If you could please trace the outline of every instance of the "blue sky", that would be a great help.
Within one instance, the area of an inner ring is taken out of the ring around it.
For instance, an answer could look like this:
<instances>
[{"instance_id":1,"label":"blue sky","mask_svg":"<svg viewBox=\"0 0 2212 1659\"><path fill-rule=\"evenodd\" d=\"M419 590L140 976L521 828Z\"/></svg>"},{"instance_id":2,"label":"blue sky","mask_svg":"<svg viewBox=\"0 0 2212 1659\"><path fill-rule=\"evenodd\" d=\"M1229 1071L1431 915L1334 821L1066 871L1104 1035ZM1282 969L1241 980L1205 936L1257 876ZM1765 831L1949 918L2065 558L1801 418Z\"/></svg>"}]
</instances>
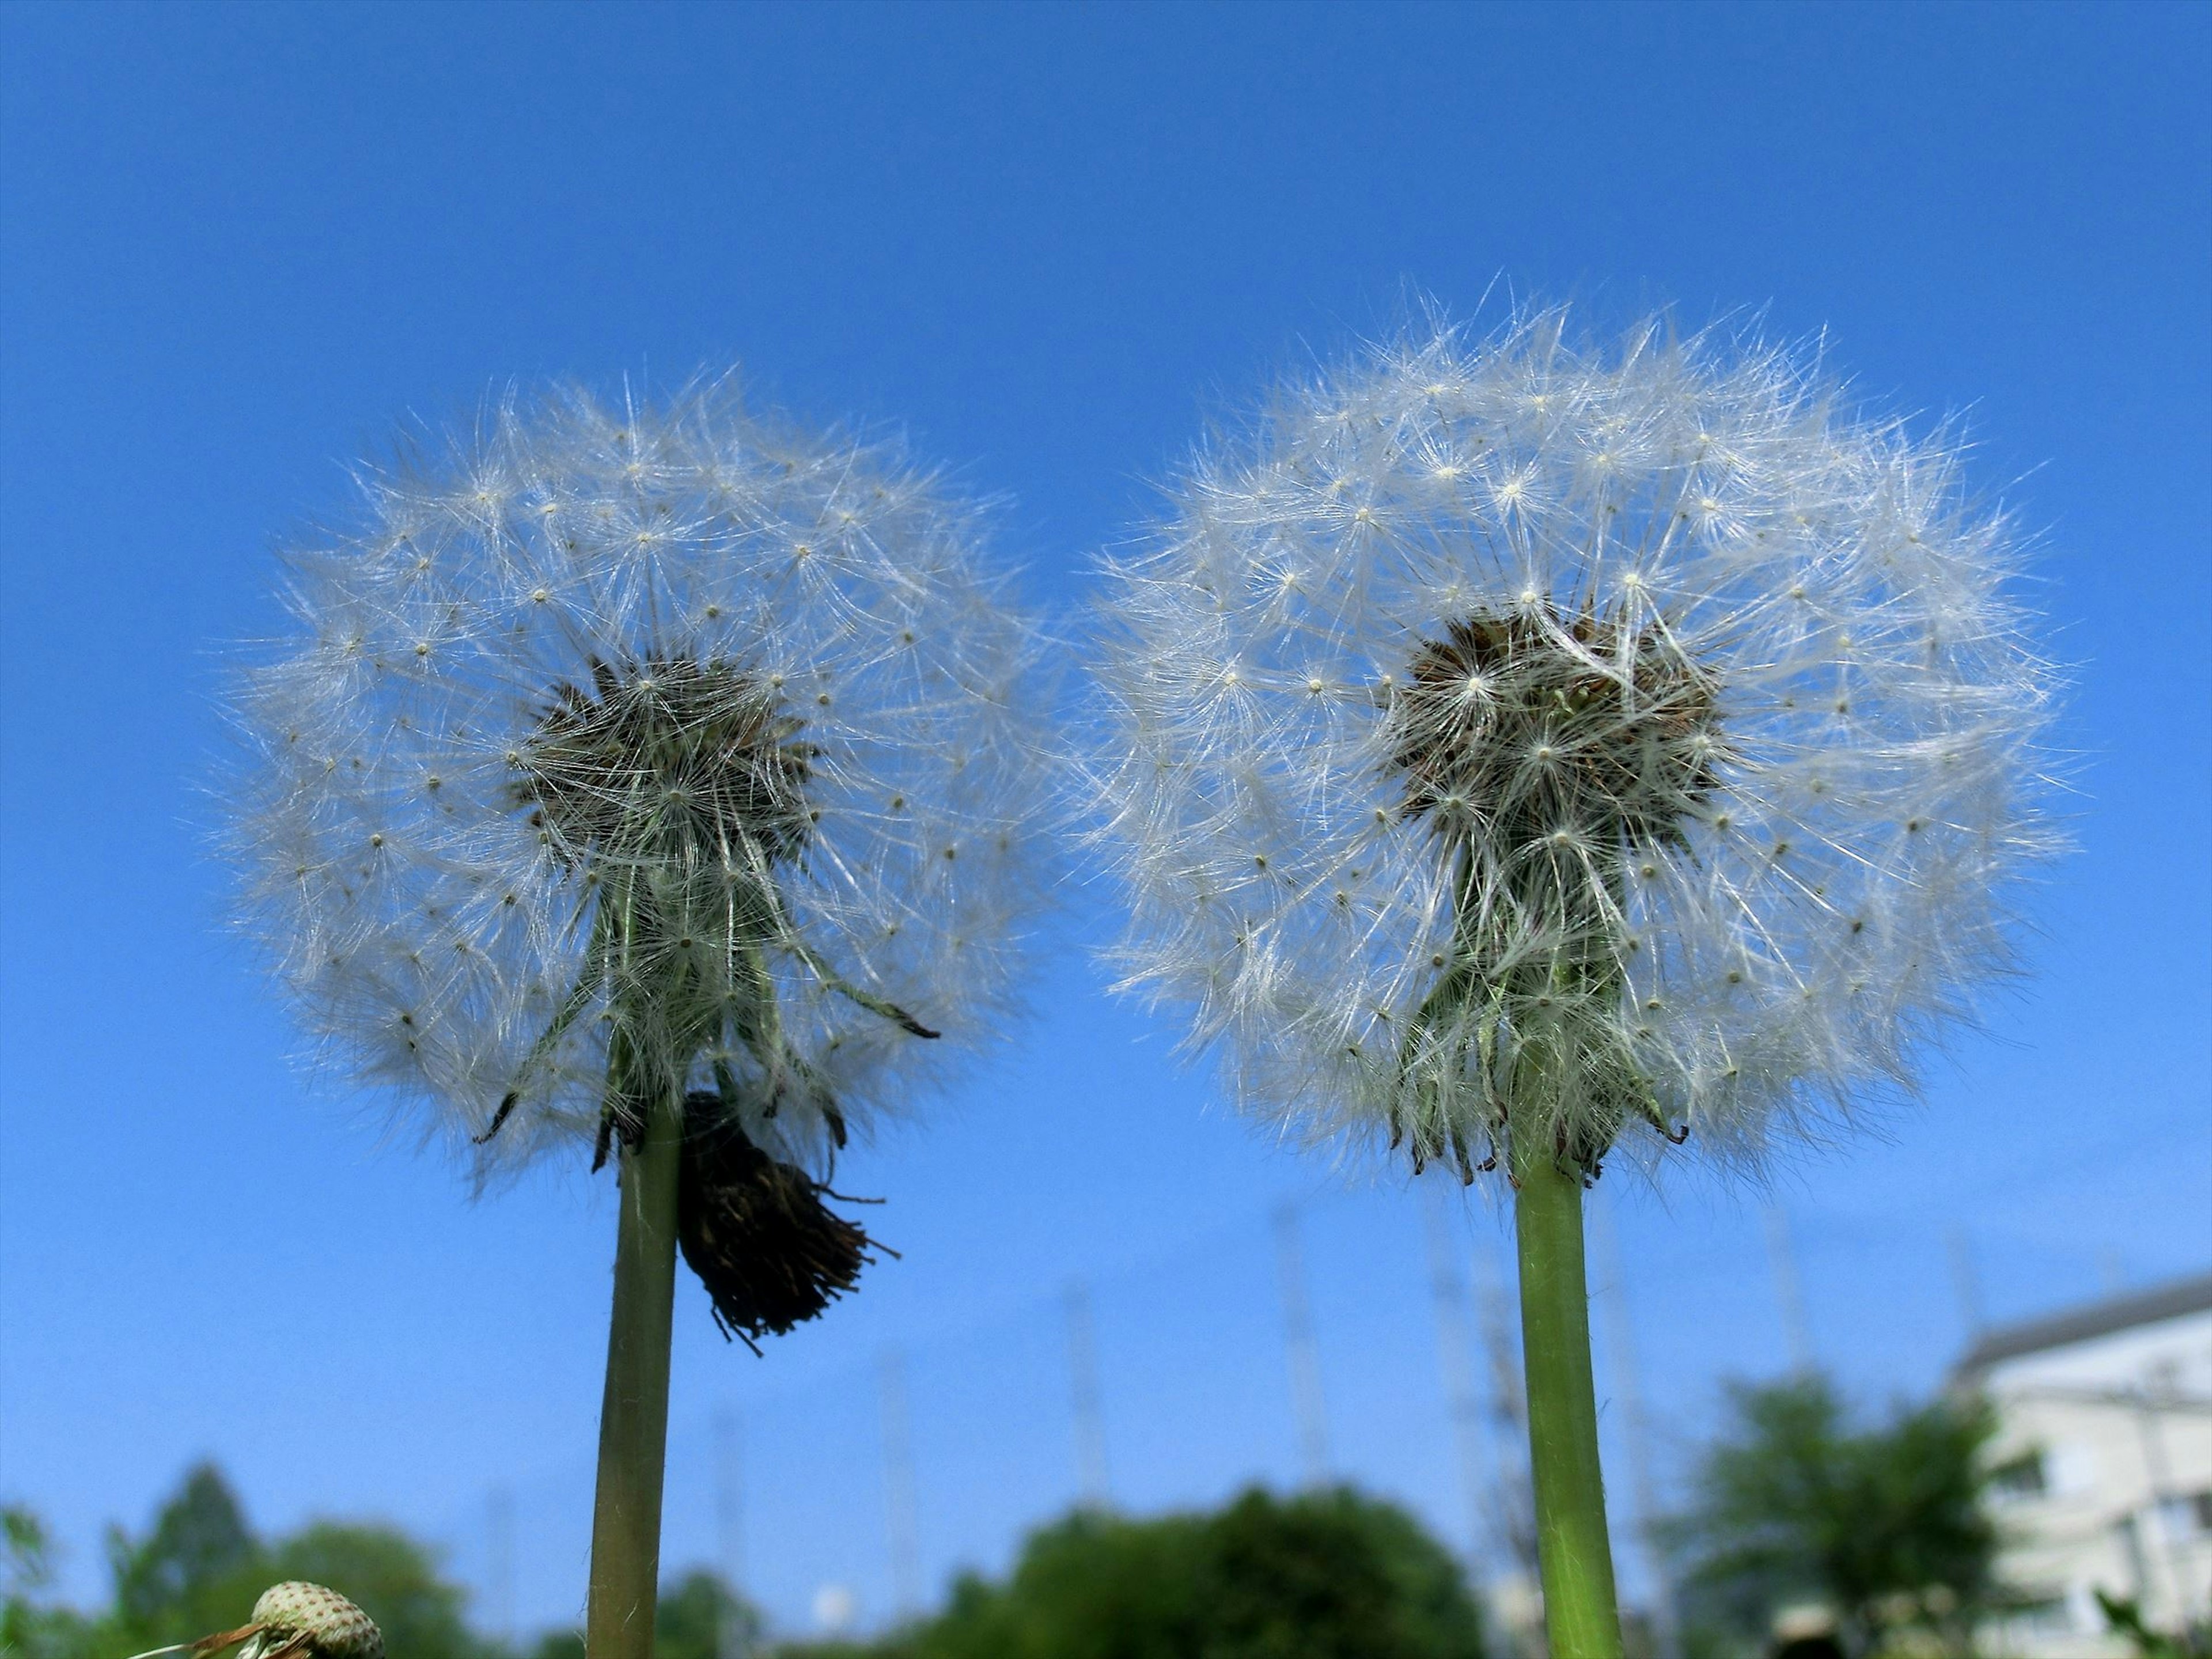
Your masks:
<instances>
[{"instance_id":1,"label":"blue sky","mask_svg":"<svg viewBox=\"0 0 2212 1659\"><path fill-rule=\"evenodd\" d=\"M2207 458L2212 458L2212 10L2201 7L899 8L45 6L0 8L0 1490L55 1521L75 1595L100 1592L100 1525L143 1522L190 1457L217 1455L269 1528L317 1513L386 1514L448 1541L456 1569L487 1584L491 1494L513 1494L517 1621L551 1622L577 1607L612 1221L607 1183L560 1171L486 1200L292 1066L285 1019L224 926L226 882L204 850L230 643L271 628L271 544L346 502L343 466L411 415L444 418L509 379L665 377L738 361L769 399L811 417L896 423L975 487L1010 497L1003 538L1043 605L1079 604L1091 552L1128 533L1191 439L1279 368L1385 325L1419 294L1467 313L1495 283L1622 318L1656 301L1694 320L1750 308L1782 336L1817 331L1876 405L1968 419L1978 483L2043 534L2038 598L2078 682L2065 720L2080 847L2037 896L2033 977L1933 1065L1925 1108L1785 1170L1771 1195L1695 1179L1605 1195L1663 1474L1711 1419L1718 1376L1772 1373L1786 1358L1761 1227L1770 1197L1789 1215L1815 1347L1870 1400L1936 1381L1963 1341L1954 1237L1995 1318L2199 1267L2212 1255L2212 873L2208 873ZM828 1583L889 1610L878 1404L883 1353L904 1354L927 1586L1075 1496L1059 1298L1073 1279L1092 1285L1115 1495L1143 1509L1297 1474L1267 1216L1301 1200L1334 1466L1461 1525L1430 1316L1419 1197L1386 1180L1352 1187L1230 1118L1157 1021L1104 999L1082 946L1103 930L1103 895L1076 894L1046 957L1036 1021L931 1119L851 1160L842 1185L890 1197L879 1229L905 1253L853 1302L758 1361L715 1339L695 1292L679 1307L670 1561L712 1550L712 1419L741 1415L748 1582L792 1626ZM1449 1218L1467 1261L1498 1265L1497 1224L1480 1209Z\"/></svg>"}]
</instances>

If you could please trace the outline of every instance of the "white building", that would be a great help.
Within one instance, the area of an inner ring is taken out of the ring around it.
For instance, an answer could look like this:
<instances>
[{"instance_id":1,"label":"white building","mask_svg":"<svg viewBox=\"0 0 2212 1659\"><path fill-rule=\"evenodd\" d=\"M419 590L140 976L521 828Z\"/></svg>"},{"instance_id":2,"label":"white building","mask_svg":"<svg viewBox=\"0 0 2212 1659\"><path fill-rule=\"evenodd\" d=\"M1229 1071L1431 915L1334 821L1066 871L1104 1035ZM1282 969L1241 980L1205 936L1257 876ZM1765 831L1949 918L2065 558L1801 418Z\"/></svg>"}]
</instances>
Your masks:
<instances>
[{"instance_id":1,"label":"white building","mask_svg":"<svg viewBox=\"0 0 2212 1659\"><path fill-rule=\"evenodd\" d=\"M2170 1630L2212 1617L2212 1273L1986 1333L1960 1363L1954 1381L1993 1401L2000 1425L1991 1449L1996 1515L2007 1537L1999 1572L2026 1604L1987 1635L1990 1649L2030 1659L2102 1659L2130 1650L2110 1635L2094 1592L2135 1601L2152 1628Z\"/></svg>"}]
</instances>

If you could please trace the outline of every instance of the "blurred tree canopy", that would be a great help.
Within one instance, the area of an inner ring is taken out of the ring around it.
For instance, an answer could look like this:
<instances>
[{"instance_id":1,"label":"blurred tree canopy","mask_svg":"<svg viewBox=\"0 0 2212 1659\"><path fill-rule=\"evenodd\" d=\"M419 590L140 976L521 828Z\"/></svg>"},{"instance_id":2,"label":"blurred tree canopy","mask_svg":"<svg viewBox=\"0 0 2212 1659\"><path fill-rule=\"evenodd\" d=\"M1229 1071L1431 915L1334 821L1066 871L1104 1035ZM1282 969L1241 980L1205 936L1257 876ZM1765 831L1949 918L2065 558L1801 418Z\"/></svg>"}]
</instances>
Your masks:
<instances>
[{"instance_id":1,"label":"blurred tree canopy","mask_svg":"<svg viewBox=\"0 0 2212 1659\"><path fill-rule=\"evenodd\" d=\"M1486 1659L1480 1612L1453 1558L1401 1509L1343 1488L1282 1498L1251 1490L1219 1510L1135 1520L1085 1510L1033 1534L1003 1583L964 1575L942 1613L872 1644L769 1648L759 1614L714 1573L698 1570L670 1583L659 1604L656 1659L712 1659L775 1651L793 1659ZM38 1597L51 1581L49 1544L36 1519L23 1510L0 1511L0 1650L22 1659L112 1659L243 1625L261 1589L289 1577L328 1584L358 1602L379 1624L393 1659L512 1659L512 1650L473 1634L463 1621L465 1596L427 1547L388 1527L319 1522L270 1543L257 1539L222 1474L205 1464L191 1471L143 1537L110 1531L113 1606L95 1618L41 1604ZM531 1659L583 1659L580 1636L563 1631L539 1638Z\"/></svg>"},{"instance_id":2,"label":"blurred tree canopy","mask_svg":"<svg viewBox=\"0 0 2212 1659\"><path fill-rule=\"evenodd\" d=\"M1341 1488L1282 1498L1253 1489L1219 1511L1134 1520L1085 1510L1032 1534L1003 1584L963 1576L944 1613L872 1645L831 1644L782 1650L794 1659L1484 1659L1480 1611L1451 1556L1402 1510Z\"/></svg>"},{"instance_id":3,"label":"blurred tree canopy","mask_svg":"<svg viewBox=\"0 0 2212 1659\"><path fill-rule=\"evenodd\" d=\"M115 1613L127 1626L152 1629L180 1617L189 1624L210 1596L220 1596L227 1577L252 1567L258 1551L236 1498L221 1474L210 1464L190 1470L178 1492L160 1511L151 1533L135 1545L118 1528L110 1529L109 1551L115 1578ZM199 1633L245 1622L213 1613Z\"/></svg>"},{"instance_id":4,"label":"blurred tree canopy","mask_svg":"<svg viewBox=\"0 0 2212 1659\"><path fill-rule=\"evenodd\" d=\"M763 1621L757 1609L734 1593L717 1573L696 1569L661 1591L656 1609L655 1659L721 1659L723 1634L726 1626L734 1653L748 1656L765 1652ZM585 1659L585 1646L581 1632L565 1631L544 1635L532 1651L532 1659Z\"/></svg>"},{"instance_id":5,"label":"blurred tree canopy","mask_svg":"<svg viewBox=\"0 0 2212 1659\"><path fill-rule=\"evenodd\" d=\"M1911 1631L1933 1637L1953 1653L1970 1652L1975 1624L2003 1603L1994 1571L2000 1535L1986 1510L1984 1451L1995 1424L1981 1404L1946 1399L1896 1410L1880 1425L1855 1425L1832 1382L1813 1375L1774 1384L1733 1388L1729 1428L1705 1450L1693 1481L1692 1506L1670 1528L1686 1565L1683 1583L1691 1617L1754 1643L1763 1643L1775 1611L1793 1602L1823 1602L1835 1613L1844 1647L1864 1653Z\"/></svg>"},{"instance_id":6,"label":"blurred tree canopy","mask_svg":"<svg viewBox=\"0 0 2212 1659\"><path fill-rule=\"evenodd\" d=\"M434 1553L393 1528L320 1522L267 1545L255 1537L228 1483L211 1464L191 1469L143 1538L111 1528L107 1548L114 1589L112 1607L96 1618L40 1605L35 1598L50 1579L46 1538L35 1518L21 1510L0 1517L9 1553L5 1600L0 1602L0 1650L30 1659L109 1659L245 1625L258 1594L272 1583L296 1577L329 1585L356 1601L376 1620L395 1659L495 1659L501 1650L474 1636L463 1621L464 1591L441 1577Z\"/></svg>"},{"instance_id":7,"label":"blurred tree canopy","mask_svg":"<svg viewBox=\"0 0 2212 1659\"><path fill-rule=\"evenodd\" d=\"M41 1606L35 1598L52 1581L50 1544L42 1524L28 1510L11 1506L0 1510L0 1654L27 1659L69 1659L81 1651L83 1621L66 1610Z\"/></svg>"}]
</instances>

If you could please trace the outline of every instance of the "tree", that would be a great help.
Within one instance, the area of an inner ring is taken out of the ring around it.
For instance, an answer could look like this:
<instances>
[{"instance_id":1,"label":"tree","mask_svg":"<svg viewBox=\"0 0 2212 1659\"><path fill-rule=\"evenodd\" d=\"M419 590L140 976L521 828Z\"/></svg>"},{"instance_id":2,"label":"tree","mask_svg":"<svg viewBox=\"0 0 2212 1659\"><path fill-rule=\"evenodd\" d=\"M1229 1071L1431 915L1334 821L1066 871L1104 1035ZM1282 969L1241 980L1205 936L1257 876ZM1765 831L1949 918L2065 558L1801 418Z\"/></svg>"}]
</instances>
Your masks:
<instances>
[{"instance_id":1,"label":"tree","mask_svg":"<svg viewBox=\"0 0 2212 1659\"><path fill-rule=\"evenodd\" d=\"M389 1526L317 1522L277 1544L246 1579L235 1581L238 1597L250 1608L253 1598L270 1583L296 1578L329 1586L353 1601L374 1620L383 1635L386 1652L416 1659L490 1659L492 1650L471 1634L462 1618L465 1591L440 1576L436 1557L429 1548Z\"/></svg>"},{"instance_id":2,"label":"tree","mask_svg":"<svg viewBox=\"0 0 2212 1659\"><path fill-rule=\"evenodd\" d=\"M720 1659L726 1621L735 1633L737 1653L750 1654L763 1650L763 1621L758 1611L712 1571L696 1568L660 1592L656 1608L654 1659ZM585 1659L583 1635L574 1631L560 1631L544 1635L532 1650L532 1659Z\"/></svg>"},{"instance_id":3,"label":"tree","mask_svg":"<svg viewBox=\"0 0 2212 1659\"><path fill-rule=\"evenodd\" d=\"M210 1464L191 1469L141 1540L112 1528L109 1546L115 1586L113 1607L98 1621L31 1607L26 1592L39 1583L45 1534L28 1513L3 1516L12 1579L0 1626L0 1648L43 1659L104 1659L245 1625L259 1595L272 1583L295 1578L327 1585L354 1601L377 1622L388 1652L411 1659L495 1659L503 1650L475 1637L462 1620L466 1592L442 1577L436 1552L393 1527L318 1521L269 1545L256 1538L228 1480ZM19 1628L38 1632L44 1645L9 1634Z\"/></svg>"},{"instance_id":4,"label":"tree","mask_svg":"<svg viewBox=\"0 0 2212 1659\"><path fill-rule=\"evenodd\" d=\"M1166 1659L1199 1651L1207 1539L1206 1520L1194 1516L1135 1522L1091 1511L1080 1511L1030 1537L1009 1580L1000 1587L969 1574L956 1582L946 1612L912 1634L914 1659Z\"/></svg>"},{"instance_id":5,"label":"tree","mask_svg":"<svg viewBox=\"0 0 2212 1659\"><path fill-rule=\"evenodd\" d=\"M2139 1659L2212 1659L2212 1621L2193 1620L2175 1631L2154 1630L2144 1622L2137 1600L2119 1598L2099 1589L2093 1593L2111 1632L2127 1642Z\"/></svg>"},{"instance_id":6,"label":"tree","mask_svg":"<svg viewBox=\"0 0 2212 1659\"><path fill-rule=\"evenodd\" d=\"M1999 1534L1985 1511L1982 1452L1995 1427L1986 1407L1946 1399L1898 1410L1881 1426L1856 1428L1832 1382L1807 1376L1777 1384L1733 1388L1731 1427L1706 1450L1694 1483L1694 1504L1672 1530L1690 1560L1685 1588L1709 1614L1743 1632L1762 1636L1776 1608L1793 1599L1820 1599L1834 1608L1845 1646L1863 1652L1906 1628L1930 1632L1954 1651L1966 1651L1975 1622L1998 1603L1994 1570Z\"/></svg>"},{"instance_id":7,"label":"tree","mask_svg":"<svg viewBox=\"0 0 2212 1659\"><path fill-rule=\"evenodd\" d=\"M958 1581L943 1614L870 1647L829 1646L784 1651L809 1659L1483 1659L1480 1613L1451 1557L1401 1510L1344 1488L1281 1498L1255 1489L1213 1514L1183 1514L1138 1521L1083 1510L1030 1536L1010 1577L996 1585L970 1574Z\"/></svg>"},{"instance_id":8,"label":"tree","mask_svg":"<svg viewBox=\"0 0 2212 1659\"><path fill-rule=\"evenodd\" d=\"M260 1553L228 1481L213 1464L204 1462L189 1470L175 1492L161 1507L147 1537L134 1543L120 1527L110 1528L108 1546L115 1586L112 1619L122 1632L149 1644L192 1639L209 1632L244 1622L228 1582L239 1574L250 1573Z\"/></svg>"},{"instance_id":9,"label":"tree","mask_svg":"<svg viewBox=\"0 0 2212 1659\"><path fill-rule=\"evenodd\" d=\"M1214 1520L1212 1555L1219 1628L1207 1652L1259 1659L1481 1659L1480 1615L1454 1559L1404 1510L1339 1488L1281 1502L1256 1489L1243 1495Z\"/></svg>"},{"instance_id":10,"label":"tree","mask_svg":"<svg viewBox=\"0 0 2212 1659\"><path fill-rule=\"evenodd\" d=\"M88 1634L83 1620L65 1609L40 1605L33 1597L50 1586L52 1577L51 1546L42 1522L27 1508L0 1507L0 1653L22 1659L74 1659L84 1651Z\"/></svg>"},{"instance_id":11,"label":"tree","mask_svg":"<svg viewBox=\"0 0 2212 1659\"><path fill-rule=\"evenodd\" d=\"M732 1651L750 1654L759 1649L763 1623L758 1613L714 1571L696 1568L660 1592L657 1610L655 1659L720 1659L726 1633L732 1639Z\"/></svg>"},{"instance_id":12,"label":"tree","mask_svg":"<svg viewBox=\"0 0 2212 1659\"><path fill-rule=\"evenodd\" d=\"M778 1648L787 1659L1486 1659L1479 1610L1450 1555L1401 1509L1343 1488L1280 1498L1255 1489L1219 1510L1133 1520L1084 1510L1033 1534L1003 1583L963 1576L943 1613L873 1642ZM220 1472L206 1465L191 1471L142 1539L111 1533L118 1601L99 1621L33 1605L30 1597L46 1580L46 1534L27 1511L0 1510L0 1650L26 1659L104 1659L240 1626L267 1585L290 1577L326 1584L356 1601L380 1626L387 1652L410 1659L503 1659L513 1650L475 1638L463 1622L465 1592L442 1577L435 1551L391 1527L320 1522L268 1544L258 1540ZM726 1632L736 1633L739 1652L764 1652L761 1615L714 1573L698 1569L663 1587L657 1607L656 1659L721 1659ZM580 1634L549 1632L529 1649L533 1659L584 1659Z\"/></svg>"}]
</instances>

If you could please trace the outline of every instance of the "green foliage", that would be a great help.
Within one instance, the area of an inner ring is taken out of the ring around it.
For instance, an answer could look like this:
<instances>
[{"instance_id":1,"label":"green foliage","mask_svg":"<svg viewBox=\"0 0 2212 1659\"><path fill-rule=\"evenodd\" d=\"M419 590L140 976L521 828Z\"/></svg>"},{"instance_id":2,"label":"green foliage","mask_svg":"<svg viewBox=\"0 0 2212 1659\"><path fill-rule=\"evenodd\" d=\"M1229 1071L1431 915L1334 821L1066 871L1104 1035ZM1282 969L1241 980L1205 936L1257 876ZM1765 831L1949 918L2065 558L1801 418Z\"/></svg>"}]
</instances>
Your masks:
<instances>
[{"instance_id":1,"label":"green foliage","mask_svg":"<svg viewBox=\"0 0 2212 1659\"><path fill-rule=\"evenodd\" d=\"M725 1627L731 1629L737 1652L751 1653L760 1649L763 1623L758 1612L735 1593L717 1573L696 1568L661 1593L656 1611L655 1659L719 1659Z\"/></svg>"},{"instance_id":2,"label":"green foliage","mask_svg":"<svg viewBox=\"0 0 2212 1659\"><path fill-rule=\"evenodd\" d=\"M1172 1516L1150 1522L1131 1522L1081 1511L1030 1538L1008 1583L996 1588L971 1575L957 1582L946 1612L915 1633L911 1646L916 1659L1152 1659L1199 1651L1198 1620L1206 1568L1206 1522L1197 1516Z\"/></svg>"},{"instance_id":3,"label":"green foliage","mask_svg":"<svg viewBox=\"0 0 2212 1659\"><path fill-rule=\"evenodd\" d=\"M45 1582L46 1537L35 1518L18 1510L1 1516L8 1553L7 1597L0 1610L0 1650L30 1659L106 1659L245 1625L260 1593L272 1583L295 1577L328 1585L356 1601L378 1623L390 1653L410 1659L498 1659L500 1650L474 1638L463 1621L464 1591L441 1577L434 1553L391 1527L318 1522L266 1546L255 1538L228 1484L213 1466L191 1469L143 1539L111 1528L108 1548L115 1589L112 1607L97 1620L33 1605L30 1594Z\"/></svg>"},{"instance_id":4,"label":"green foliage","mask_svg":"<svg viewBox=\"0 0 2212 1659\"><path fill-rule=\"evenodd\" d=\"M1279 1498L1255 1489L1218 1512L1135 1521L1085 1510L1033 1534L1003 1585L967 1576L956 1583L949 1607L937 1618L872 1646L825 1645L782 1650L792 1659L1484 1659L1480 1614L1451 1557L1398 1508L1342 1489Z\"/></svg>"},{"instance_id":5,"label":"green foliage","mask_svg":"<svg viewBox=\"0 0 2212 1659\"><path fill-rule=\"evenodd\" d=\"M1341 1489L1281 1503L1257 1492L1249 1492L1212 1522L1218 1627L1208 1650L1221 1659L1481 1659L1480 1615L1453 1559L1402 1510Z\"/></svg>"},{"instance_id":6,"label":"green foliage","mask_svg":"<svg viewBox=\"0 0 2212 1659\"><path fill-rule=\"evenodd\" d=\"M1775 1608L1794 1601L1820 1600L1836 1609L1848 1646L1868 1649L1910 1630L1928 1633L1957 1652L1967 1650L1975 1622L2001 1604L1993 1571L1999 1534L1985 1510L1982 1451L1994 1428L1985 1407L1946 1400L1896 1412L1881 1426L1855 1427L1832 1383L1809 1376L1772 1385L1733 1389L1731 1428L1707 1450L1695 1480L1693 1505L1674 1530L1690 1562L1685 1584L1697 1612L1747 1635L1762 1637Z\"/></svg>"},{"instance_id":7,"label":"green foliage","mask_svg":"<svg viewBox=\"0 0 2212 1659\"><path fill-rule=\"evenodd\" d=\"M657 1603L654 1644L655 1659L719 1659L725 1620L732 1622L738 1653L763 1652L763 1622L756 1608L733 1592L717 1573L696 1568L661 1592ZM532 1650L532 1659L586 1659L584 1637L576 1631L561 1631L543 1635Z\"/></svg>"},{"instance_id":8,"label":"green foliage","mask_svg":"<svg viewBox=\"0 0 2212 1659\"><path fill-rule=\"evenodd\" d=\"M148 1537L134 1544L120 1528L110 1528L109 1550L115 1585L114 1618L124 1629L144 1632L155 1642L175 1642L244 1622L243 1614L229 1616L227 1580L235 1573L250 1571L258 1552L235 1496L221 1473L204 1462L188 1472L179 1488L161 1509Z\"/></svg>"},{"instance_id":9,"label":"green foliage","mask_svg":"<svg viewBox=\"0 0 2212 1659\"><path fill-rule=\"evenodd\" d=\"M15 1659L74 1659L84 1651L87 1634L83 1620L67 1610L41 1606L32 1598L51 1583L52 1574L50 1545L41 1522L26 1509L10 1506L0 1509L0 1652Z\"/></svg>"},{"instance_id":10,"label":"green foliage","mask_svg":"<svg viewBox=\"0 0 2212 1659\"><path fill-rule=\"evenodd\" d=\"M431 1659L477 1659L490 1651L469 1632L462 1618L465 1592L440 1577L436 1559L427 1547L391 1527L321 1522L276 1545L246 1580L233 1578L234 1594L250 1608L253 1597L272 1583L295 1578L327 1585L354 1601L375 1621L383 1634L386 1653Z\"/></svg>"},{"instance_id":11,"label":"green foliage","mask_svg":"<svg viewBox=\"0 0 2212 1659\"><path fill-rule=\"evenodd\" d=\"M110 1542L117 1589L109 1627L127 1644L120 1651L185 1640L245 1624L259 1594L273 1583L300 1578L329 1586L361 1605L384 1632L387 1651L416 1659L489 1659L489 1650L469 1632L461 1617L465 1593L442 1578L431 1552L390 1527L319 1522L270 1547L256 1541L228 1486L215 1468L202 1465L161 1510L148 1538L136 1545L117 1531Z\"/></svg>"},{"instance_id":12,"label":"green foliage","mask_svg":"<svg viewBox=\"0 0 2212 1659\"><path fill-rule=\"evenodd\" d=\"M1252 1490L1221 1510L1138 1521L1084 1510L1034 1534L1004 1583L963 1577L943 1614L873 1643L780 1648L791 1659L1485 1659L1479 1612L1452 1558L1401 1509L1340 1489L1283 1498ZM269 1544L256 1539L223 1476L207 1465L191 1470L143 1538L111 1532L115 1606L95 1621L33 1601L51 1577L45 1531L27 1511L1 1510L0 1647L13 1659L106 1659L244 1625L261 1589L287 1577L325 1583L356 1601L377 1620L394 1659L502 1659L512 1651L473 1638L463 1621L464 1592L441 1576L434 1553L390 1527L320 1522ZM659 1602L655 1659L720 1659L725 1628L735 1628L741 1652L767 1653L760 1615L714 1574L700 1569L666 1586ZM584 1659L581 1636L564 1631L540 1638L531 1659Z\"/></svg>"},{"instance_id":13,"label":"green foliage","mask_svg":"<svg viewBox=\"0 0 2212 1659\"><path fill-rule=\"evenodd\" d=\"M2197 1623L2174 1633L2154 1630L2147 1625L2136 1600L2114 1597L2100 1589L2093 1592L2111 1632L2126 1640L2140 1659L2212 1659L2212 1623Z\"/></svg>"},{"instance_id":14,"label":"green foliage","mask_svg":"<svg viewBox=\"0 0 2212 1659\"><path fill-rule=\"evenodd\" d=\"M4 1550L0 1566L5 1572L4 1583L0 1584L11 1599L41 1588L51 1582L52 1571L48 1543L43 1525L31 1511L19 1506L0 1507L0 1550Z\"/></svg>"}]
</instances>

